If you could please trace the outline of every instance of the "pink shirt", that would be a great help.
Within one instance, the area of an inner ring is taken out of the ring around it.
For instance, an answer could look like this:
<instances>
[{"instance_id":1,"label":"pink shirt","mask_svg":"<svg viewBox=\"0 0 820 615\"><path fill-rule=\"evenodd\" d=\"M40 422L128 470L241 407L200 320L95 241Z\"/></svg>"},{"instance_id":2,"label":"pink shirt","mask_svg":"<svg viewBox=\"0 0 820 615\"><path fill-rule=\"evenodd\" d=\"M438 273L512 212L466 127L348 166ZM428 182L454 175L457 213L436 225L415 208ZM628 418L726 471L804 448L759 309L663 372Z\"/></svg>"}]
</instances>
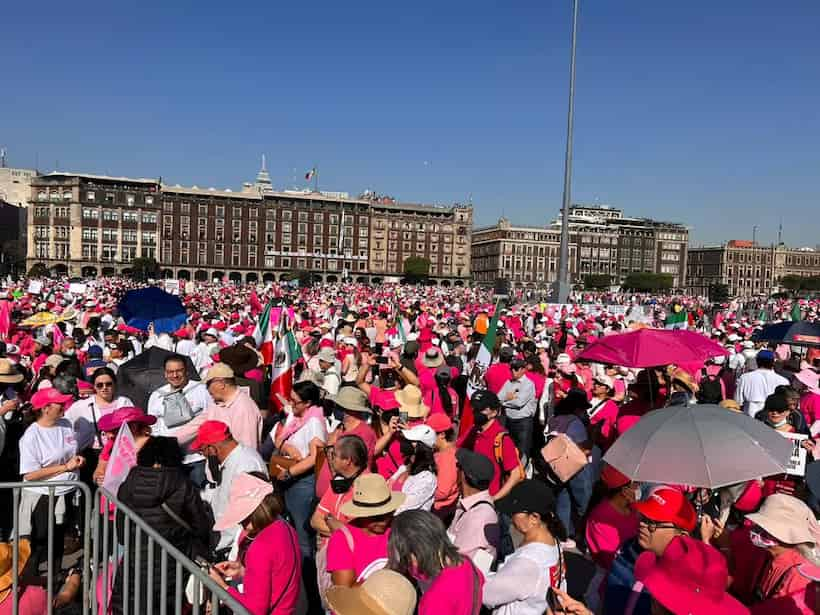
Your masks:
<instances>
[{"instance_id":1,"label":"pink shirt","mask_svg":"<svg viewBox=\"0 0 820 615\"><path fill-rule=\"evenodd\" d=\"M540 373L531 371L527 371L525 374L533 383L535 387L535 394L536 400L540 400L542 396L545 386L546 381L546 377Z\"/></svg>"},{"instance_id":2,"label":"pink shirt","mask_svg":"<svg viewBox=\"0 0 820 615\"><path fill-rule=\"evenodd\" d=\"M259 408L244 389L239 389L231 400L226 403L215 402L185 425L179 427L175 434L176 438L181 442L188 442L195 437L202 423L211 420L220 421L228 425L231 433L238 442L254 450L258 448L262 425L262 420Z\"/></svg>"},{"instance_id":3,"label":"pink shirt","mask_svg":"<svg viewBox=\"0 0 820 615\"><path fill-rule=\"evenodd\" d=\"M604 500L591 511L586 526L586 538L592 558L598 565L607 570L611 567L619 548L628 540L636 536L638 532L638 517L636 513L625 516L618 512L608 500Z\"/></svg>"},{"instance_id":4,"label":"pink shirt","mask_svg":"<svg viewBox=\"0 0 820 615\"><path fill-rule=\"evenodd\" d=\"M327 554L327 572L353 570L357 580L364 580L373 571L384 567L387 562L387 546L390 533L389 529L383 534L372 535L355 526L347 525L347 529L353 539L354 551L350 550L347 539L342 530L337 530L332 533L329 540Z\"/></svg>"},{"instance_id":5,"label":"pink shirt","mask_svg":"<svg viewBox=\"0 0 820 615\"><path fill-rule=\"evenodd\" d=\"M487 370L484 377L489 390L497 395L503 386L505 382L512 378L511 368L509 363L496 363L491 365Z\"/></svg>"},{"instance_id":6,"label":"pink shirt","mask_svg":"<svg viewBox=\"0 0 820 615\"><path fill-rule=\"evenodd\" d=\"M42 587L34 586L28 586L18 597L18 611L19 615L41 615L47 612L48 598L46 591ZM10 592L0 604L0 615L12 615L13 599Z\"/></svg>"},{"instance_id":7,"label":"pink shirt","mask_svg":"<svg viewBox=\"0 0 820 615\"><path fill-rule=\"evenodd\" d=\"M436 387L423 391L422 402L430 408L430 415L440 413L447 414L443 405L439 389ZM452 411L448 416L455 416L458 412L458 397L456 392L452 388L447 387L447 391L450 398Z\"/></svg>"},{"instance_id":8,"label":"pink shirt","mask_svg":"<svg viewBox=\"0 0 820 615\"><path fill-rule=\"evenodd\" d=\"M244 562L245 570L242 593L232 587L227 590L235 598L253 615L293 615L297 606L301 585L301 574L302 562L296 533L288 523L280 519L268 526L257 535L248 549Z\"/></svg>"},{"instance_id":9,"label":"pink shirt","mask_svg":"<svg viewBox=\"0 0 820 615\"><path fill-rule=\"evenodd\" d=\"M477 596L479 607L481 603L482 591L484 581L483 576L472 564L470 560L465 558L464 562L458 566L445 568L432 582L419 601L418 615L439 615L445 613L449 615L472 615L476 610L473 604L473 596ZM478 582L478 589L474 588Z\"/></svg>"},{"instance_id":10,"label":"pink shirt","mask_svg":"<svg viewBox=\"0 0 820 615\"><path fill-rule=\"evenodd\" d=\"M809 427L813 426L813 422L820 421L820 394L809 392L803 394L800 399L800 409L804 416Z\"/></svg>"},{"instance_id":11,"label":"pink shirt","mask_svg":"<svg viewBox=\"0 0 820 615\"><path fill-rule=\"evenodd\" d=\"M458 499L459 494L457 478L456 451L456 447L453 446L440 452L435 453L434 457L437 470L437 482L433 507L433 511L438 511L447 512L453 507Z\"/></svg>"},{"instance_id":12,"label":"pink shirt","mask_svg":"<svg viewBox=\"0 0 820 615\"><path fill-rule=\"evenodd\" d=\"M595 411L590 421L591 425L596 425L600 424L600 429L604 444L608 448L612 443L616 437L616 424L618 417L618 406L612 399L606 399L600 407L595 408L599 401L595 399L591 402Z\"/></svg>"}]
</instances>

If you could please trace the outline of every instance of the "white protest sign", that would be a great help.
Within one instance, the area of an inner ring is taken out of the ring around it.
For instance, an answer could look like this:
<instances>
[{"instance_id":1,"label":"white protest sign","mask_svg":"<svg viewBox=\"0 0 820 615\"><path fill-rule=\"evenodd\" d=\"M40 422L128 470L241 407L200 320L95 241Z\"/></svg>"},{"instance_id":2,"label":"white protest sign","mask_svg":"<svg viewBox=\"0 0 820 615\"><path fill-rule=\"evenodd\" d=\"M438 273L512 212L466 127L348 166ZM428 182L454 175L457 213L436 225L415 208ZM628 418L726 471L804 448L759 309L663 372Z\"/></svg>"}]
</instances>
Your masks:
<instances>
[{"instance_id":1,"label":"white protest sign","mask_svg":"<svg viewBox=\"0 0 820 615\"><path fill-rule=\"evenodd\" d=\"M34 280L30 282L27 291L28 294L32 294L37 295L41 293L42 287L42 282Z\"/></svg>"}]
</instances>

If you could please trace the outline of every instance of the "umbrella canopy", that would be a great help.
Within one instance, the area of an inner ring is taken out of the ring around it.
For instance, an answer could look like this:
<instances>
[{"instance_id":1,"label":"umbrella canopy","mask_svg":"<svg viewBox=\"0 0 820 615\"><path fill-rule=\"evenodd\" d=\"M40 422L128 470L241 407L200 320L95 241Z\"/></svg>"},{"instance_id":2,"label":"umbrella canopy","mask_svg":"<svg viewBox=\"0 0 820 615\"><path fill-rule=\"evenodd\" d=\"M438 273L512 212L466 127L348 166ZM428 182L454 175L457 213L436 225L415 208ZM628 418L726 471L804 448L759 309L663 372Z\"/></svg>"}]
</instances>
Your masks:
<instances>
[{"instance_id":1,"label":"umbrella canopy","mask_svg":"<svg viewBox=\"0 0 820 615\"><path fill-rule=\"evenodd\" d=\"M605 455L604 460L635 481L702 487L714 489L724 486L784 472L792 453L792 442L767 425L744 414L730 411L718 406L705 404L693 406L673 406L648 413L633 427L619 437Z\"/></svg>"},{"instance_id":2,"label":"umbrella canopy","mask_svg":"<svg viewBox=\"0 0 820 615\"><path fill-rule=\"evenodd\" d=\"M137 329L145 331L152 322L156 333L172 333L180 328L187 320L186 310L178 297L156 287L149 287L128 291L120 302L118 308L126 324Z\"/></svg>"},{"instance_id":3,"label":"umbrella canopy","mask_svg":"<svg viewBox=\"0 0 820 615\"><path fill-rule=\"evenodd\" d=\"M40 327L49 325L69 319L72 315L67 315L57 314L46 311L37 313L21 322L19 325L29 327Z\"/></svg>"},{"instance_id":4,"label":"umbrella canopy","mask_svg":"<svg viewBox=\"0 0 820 615\"><path fill-rule=\"evenodd\" d=\"M754 334L753 338L757 341L772 341L795 345L810 346L820 346L820 323L804 321L787 321L765 326L762 330Z\"/></svg>"},{"instance_id":5,"label":"umbrella canopy","mask_svg":"<svg viewBox=\"0 0 820 615\"><path fill-rule=\"evenodd\" d=\"M715 356L724 356L729 353L719 344L698 333L684 330L666 330L642 328L634 331L607 336L595 341L580 353L577 359L637 368L643 368L671 364L678 364L702 361Z\"/></svg>"},{"instance_id":6,"label":"umbrella canopy","mask_svg":"<svg viewBox=\"0 0 820 615\"><path fill-rule=\"evenodd\" d=\"M166 384L164 372L164 362L166 357L175 353L158 347L151 347L120 366L117 372L117 383L118 393L128 397L140 408L147 409L147 405L150 394L158 388ZM190 358L186 356L185 361L189 380L199 380L199 376Z\"/></svg>"}]
</instances>

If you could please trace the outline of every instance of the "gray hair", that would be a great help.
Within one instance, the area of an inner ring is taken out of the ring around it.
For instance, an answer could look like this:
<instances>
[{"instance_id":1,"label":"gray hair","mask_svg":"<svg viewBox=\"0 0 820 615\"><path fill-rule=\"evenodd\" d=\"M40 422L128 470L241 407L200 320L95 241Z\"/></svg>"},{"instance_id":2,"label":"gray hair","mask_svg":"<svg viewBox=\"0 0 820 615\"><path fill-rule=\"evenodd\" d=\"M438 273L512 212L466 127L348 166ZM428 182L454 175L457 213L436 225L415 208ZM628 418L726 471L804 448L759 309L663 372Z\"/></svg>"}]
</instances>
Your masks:
<instances>
[{"instance_id":1,"label":"gray hair","mask_svg":"<svg viewBox=\"0 0 820 615\"><path fill-rule=\"evenodd\" d=\"M429 511L419 510L407 510L394 517L391 527L391 533L388 544L388 567L410 578L411 573L420 574L432 579L439 575L445 567L461 565L464 558L450 540L442 521Z\"/></svg>"}]
</instances>

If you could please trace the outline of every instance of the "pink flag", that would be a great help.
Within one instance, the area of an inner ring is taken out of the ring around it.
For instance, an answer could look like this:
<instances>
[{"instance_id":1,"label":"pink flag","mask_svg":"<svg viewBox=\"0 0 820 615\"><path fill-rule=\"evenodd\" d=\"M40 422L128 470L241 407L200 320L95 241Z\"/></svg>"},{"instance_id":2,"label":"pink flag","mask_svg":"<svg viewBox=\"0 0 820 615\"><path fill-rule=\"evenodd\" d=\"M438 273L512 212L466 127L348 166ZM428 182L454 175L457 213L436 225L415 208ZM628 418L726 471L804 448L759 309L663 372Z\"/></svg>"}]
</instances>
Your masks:
<instances>
[{"instance_id":1,"label":"pink flag","mask_svg":"<svg viewBox=\"0 0 820 615\"><path fill-rule=\"evenodd\" d=\"M56 351L59 349L63 340L65 336L64 336L62 331L55 323L52 327L52 337L53 347Z\"/></svg>"},{"instance_id":2,"label":"pink flag","mask_svg":"<svg viewBox=\"0 0 820 615\"><path fill-rule=\"evenodd\" d=\"M136 444L127 423L123 423L116 437L106 469L103 482L103 487L112 494L116 495L119 488L126 478L131 468L135 466L137 462L137 453Z\"/></svg>"},{"instance_id":3,"label":"pink flag","mask_svg":"<svg viewBox=\"0 0 820 615\"><path fill-rule=\"evenodd\" d=\"M0 300L0 339L5 339L9 336L11 322L10 317L11 309L10 302L6 300Z\"/></svg>"}]
</instances>

